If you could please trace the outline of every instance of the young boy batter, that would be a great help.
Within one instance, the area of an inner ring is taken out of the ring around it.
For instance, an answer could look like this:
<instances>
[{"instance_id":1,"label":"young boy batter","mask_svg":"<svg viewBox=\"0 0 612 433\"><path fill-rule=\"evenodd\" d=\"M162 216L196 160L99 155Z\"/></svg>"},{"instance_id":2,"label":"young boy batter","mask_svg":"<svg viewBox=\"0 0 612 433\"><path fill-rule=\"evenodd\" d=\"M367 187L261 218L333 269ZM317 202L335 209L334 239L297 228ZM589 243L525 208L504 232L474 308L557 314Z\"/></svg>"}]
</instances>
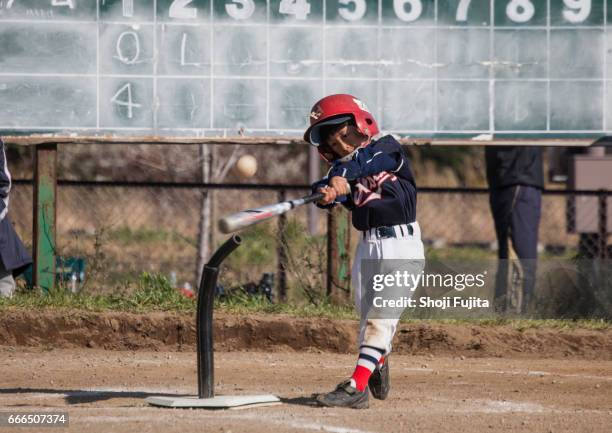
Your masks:
<instances>
[{"instance_id":1,"label":"young boy batter","mask_svg":"<svg viewBox=\"0 0 612 433\"><path fill-rule=\"evenodd\" d=\"M304 139L316 147L323 158L332 165L326 177L313 185L313 191L323 192L326 196L316 205L325 208L341 203L352 212L352 223L361 234L352 269L352 284L355 297L355 304L360 314L359 354L355 369L351 377L341 383L331 392L319 395L316 401L325 406L368 408L369 390L374 398L385 400L389 391L389 355L393 338L399 318L373 318L367 316L371 310L367 302L362 302L362 296L367 296L361 289L361 262L365 259L381 260L385 259L424 260L424 250L416 217L416 187L408 158L397 141L391 136L380 137L377 123L363 102L350 95L338 94L325 97L314 105L310 114L310 127L305 131Z\"/></svg>"}]
</instances>

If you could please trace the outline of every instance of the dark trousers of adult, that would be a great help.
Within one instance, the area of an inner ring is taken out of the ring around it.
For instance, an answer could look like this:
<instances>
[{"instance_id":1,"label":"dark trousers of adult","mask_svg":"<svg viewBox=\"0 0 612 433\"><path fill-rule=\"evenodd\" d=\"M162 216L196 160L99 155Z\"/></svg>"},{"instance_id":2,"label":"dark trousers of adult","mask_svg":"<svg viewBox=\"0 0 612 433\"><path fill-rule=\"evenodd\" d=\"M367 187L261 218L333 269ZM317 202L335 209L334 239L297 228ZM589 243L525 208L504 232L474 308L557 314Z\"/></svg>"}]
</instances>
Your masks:
<instances>
[{"instance_id":1,"label":"dark trousers of adult","mask_svg":"<svg viewBox=\"0 0 612 433\"><path fill-rule=\"evenodd\" d=\"M515 185L490 191L490 205L494 220L499 249L498 254L499 262L496 276L495 297L494 302L499 312L513 311L518 313L525 312L533 297L536 278L537 262L537 249L539 225L541 213L541 190L537 187L522 185Z\"/></svg>"}]
</instances>

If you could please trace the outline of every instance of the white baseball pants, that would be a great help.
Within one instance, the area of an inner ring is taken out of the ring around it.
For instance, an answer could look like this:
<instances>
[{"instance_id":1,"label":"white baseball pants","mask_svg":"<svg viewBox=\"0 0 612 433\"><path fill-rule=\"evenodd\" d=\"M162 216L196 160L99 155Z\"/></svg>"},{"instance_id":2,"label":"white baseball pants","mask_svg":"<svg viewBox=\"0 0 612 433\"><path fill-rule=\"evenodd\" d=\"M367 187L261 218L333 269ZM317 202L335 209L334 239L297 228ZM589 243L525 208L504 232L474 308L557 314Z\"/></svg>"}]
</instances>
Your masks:
<instances>
[{"instance_id":1,"label":"white baseball pants","mask_svg":"<svg viewBox=\"0 0 612 433\"><path fill-rule=\"evenodd\" d=\"M366 345L385 350L385 356L391 352L392 340L395 333L399 318L368 319L368 315L371 305L362 302L361 275L361 260L366 259L384 260L389 259L412 260L422 260L424 266L424 248L421 238L421 232L418 222L410 223L411 231L406 224L393 226L396 236L395 238L386 238L380 239L374 229L362 233L362 237L357 247L352 268L352 287L354 292L355 304L360 316L360 324L359 347ZM405 296L410 297L414 292L407 290ZM373 290L370 286L367 290Z\"/></svg>"}]
</instances>

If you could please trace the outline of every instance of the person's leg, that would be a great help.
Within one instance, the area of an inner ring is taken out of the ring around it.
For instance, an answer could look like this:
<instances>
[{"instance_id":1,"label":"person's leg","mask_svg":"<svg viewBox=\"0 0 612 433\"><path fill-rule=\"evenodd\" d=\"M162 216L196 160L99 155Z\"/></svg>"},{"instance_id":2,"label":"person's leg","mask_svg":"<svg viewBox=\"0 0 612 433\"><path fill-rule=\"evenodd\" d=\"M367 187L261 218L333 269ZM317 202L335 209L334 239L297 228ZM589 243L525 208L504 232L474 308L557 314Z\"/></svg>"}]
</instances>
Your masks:
<instances>
[{"instance_id":1,"label":"person's leg","mask_svg":"<svg viewBox=\"0 0 612 433\"><path fill-rule=\"evenodd\" d=\"M6 269L1 259L0 261L0 296L9 298L13 296L16 286L15 281L12 275L12 271Z\"/></svg>"},{"instance_id":2,"label":"person's leg","mask_svg":"<svg viewBox=\"0 0 612 433\"><path fill-rule=\"evenodd\" d=\"M536 280L537 262L537 250L539 226L541 211L541 192L538 188L527 186L522 186L512 211L511 224L511 230L512 246L521 265L522 271L521 292L522 290L521 303L521 311L524 312L532 299Z\"/></svg>"},{"instance_id":3,"label":"person's leg","mask_svg":"<svg viewBox=\"0 0 612 433\"><path fill-rule=\"evenodd\" d=\"M355 307L360 317L360 330L358 340L358 348L362 347L366 326L367 308L367 293L362 291L362 259L377 258L377 246L373 243L360 238L353 261L351 280L352 288L354 296ZM351 378L342 382L331 392L318 395L316 399L321 405L335 407L368 408L369 393L367 389L357 389L355 380ZM361 354L357 362L362 364L368 361L367 358L361 359ZM375 359L378 352L374 351Z\"/></svg>"},{"instance_id":4,"label":"person's leg","mask_svg":"<svg viewBox=\"0 0 612 433\"><path fill-rule=\"evenodd\" d=\"M351 287L353 291L354 301L355 308L360 318L359 337L358 335L357 347L359 348L363 342L366 326L366 320L368 309L368 304L367 293L362 292L362 260L373 259L380 257L381 252L379 247L376 243L367 241L362 238L357 246L351 270Z\"/></svg>"},{"instance_id":5,"label":"person's leg","mask_svg":"<svg viewBox=\"0 0 612 433\"><path fill-rule=\"evenodd\" d=\"M391 349L391 343L400 315L394 315L390 317L376 318L371 317L373 293L369 284L364 285L364 277L361 267L361 260L366 259L378 260L381 264L383 259L419 259L421 264L424 264L424 250L420 237L420 230L417 237L410 239L391 239L369 240L361 242L353 264L353 273L352 278L356 307L360 314L360 322L359 353L355 369L350 379L341 383L333 392L317 396L319 403L328 406L337 406L359 408L364 408L368 406L368 384L373 372L385 365L385 356ZM382 391L377 398L385 398L386 394L382 386ZM365 279L370 279L366 274Z\"/></svg>"},{"instance_id":6,"label":"person's leg","mask_svg":"<svg viewBox=\"0 0 612 433\"><path fill-rule=\"evenodd\" d=\"M494 303L497 312L503 313L506 311L508 290L509 270L508 262L510 254L509 244L510 226L512 208L517 192L517 187L509 187L490 191L489 201L494 223L498 245L498 265L495 278Z\"/></svg>"},{"instance_id":7,"label":"person's leg","mask_svg":"<svg viewBox=\"0 0 612 433\"><path fill-rule=\"evenodd\" d=\"M370 310L366 322L366 327L363 340L363 347L369 350L376 349L381 355L376 365L366 365L375 369L363 373L368 375L376 373L372 378L376 375L380 376L384 366L388 364L387 358L392 349L392 341L395 334L400 317L405 308L386 308L378 311ZM424 247L421 240L419 226L415 222L413 235L400 239L393 238L382 240L382 259L385 263L384 270L385 275L391 275L397 270L417 275L424 270ZM399 287L386 288L387 294L382 297L388 299L398 299L402 297L411 298L417 288ZM372 393L377 398L385 399L388 392L388 384L382 384L382 389ZM379 382L381 378L376 378L375 382ZM394 269L397 264L400 269ZM388 368L386 372L388 382Z\"/></svg>"}]
</instances>

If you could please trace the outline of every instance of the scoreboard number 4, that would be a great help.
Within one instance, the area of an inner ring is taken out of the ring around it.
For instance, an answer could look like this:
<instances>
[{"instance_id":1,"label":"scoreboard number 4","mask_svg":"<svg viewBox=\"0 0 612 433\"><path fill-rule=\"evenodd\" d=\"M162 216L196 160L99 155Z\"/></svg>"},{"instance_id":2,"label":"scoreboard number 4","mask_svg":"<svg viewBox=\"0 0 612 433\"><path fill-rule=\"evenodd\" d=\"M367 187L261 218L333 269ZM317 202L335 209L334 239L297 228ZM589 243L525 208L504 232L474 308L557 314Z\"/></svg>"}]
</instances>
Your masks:
<instances>
[{"instance_id":1,"label":"scoreboard number 4","mask_svg":"<svg viewBox=\"0 0 612 433\"><path fill-rule=\"evenodd\" d=\"M281 0L279 7L279 13L289 15L294 15L296 19L301 20L307 20L307 15L311 12L311 7L307 0Z\"/></svg>"}]
</instances>

